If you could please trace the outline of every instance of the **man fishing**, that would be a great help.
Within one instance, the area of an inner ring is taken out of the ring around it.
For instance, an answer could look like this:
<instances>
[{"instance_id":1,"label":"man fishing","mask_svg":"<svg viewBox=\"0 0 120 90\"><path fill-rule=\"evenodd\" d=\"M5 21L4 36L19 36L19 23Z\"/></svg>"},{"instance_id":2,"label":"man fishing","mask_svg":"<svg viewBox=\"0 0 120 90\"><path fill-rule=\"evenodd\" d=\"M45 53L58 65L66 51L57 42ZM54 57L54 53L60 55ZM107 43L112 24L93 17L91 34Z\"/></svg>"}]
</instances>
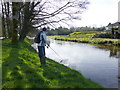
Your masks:
<instances>
[{"instance_id":1,"label":"man fishing","mask_svg":"<svg viewBox=\"0 0 120 90\"><path fill-rule=\"evenodd\" d=\"M40 31L39 35L40 33L39 37L40 35L39 39L40 37L40 43L38 43L38 52L40 59L41 65L46 65L46 61L45 52L45 47L47 44L47 49L50 45L46 38L46 30L48 30L44 27L43 29L42 27L42 31Z\"/></svg>"}]
</instances>

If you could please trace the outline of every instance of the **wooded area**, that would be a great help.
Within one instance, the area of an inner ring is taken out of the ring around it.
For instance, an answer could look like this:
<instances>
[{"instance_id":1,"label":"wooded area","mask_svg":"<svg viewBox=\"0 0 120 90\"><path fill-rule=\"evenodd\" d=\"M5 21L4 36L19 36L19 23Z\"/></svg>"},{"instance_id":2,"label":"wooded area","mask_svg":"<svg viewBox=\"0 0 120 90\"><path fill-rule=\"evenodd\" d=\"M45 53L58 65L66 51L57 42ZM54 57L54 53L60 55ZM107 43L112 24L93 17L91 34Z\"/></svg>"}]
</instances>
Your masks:
<instances>
[{"instance_id":1,"label":"wooded area","mask_svg":"<svg viewBox=\"0 0 120 90\"><path fill-rule=\"evenodd\" d=\"M2 18L2 36L6 38L11 38L11 41L14 43L24 40L26 36L30 31L37 30L41 27L46 25L49 26L55 27L56 23L57 24L59 25L59 21L60 22L67 24L67 22L66 21L75 19L76 20L80 19L80 14L85 10L87 6L85 5L89 4L88 1L84 0L65 0L67 1L61 0L46 0L32 1L32 0L29 2L6 2L2 0L1 1L0 7L2 8L0 14L0 15ZM62 14L62 18L61 16Z\"/></svg>"}]
</instances>

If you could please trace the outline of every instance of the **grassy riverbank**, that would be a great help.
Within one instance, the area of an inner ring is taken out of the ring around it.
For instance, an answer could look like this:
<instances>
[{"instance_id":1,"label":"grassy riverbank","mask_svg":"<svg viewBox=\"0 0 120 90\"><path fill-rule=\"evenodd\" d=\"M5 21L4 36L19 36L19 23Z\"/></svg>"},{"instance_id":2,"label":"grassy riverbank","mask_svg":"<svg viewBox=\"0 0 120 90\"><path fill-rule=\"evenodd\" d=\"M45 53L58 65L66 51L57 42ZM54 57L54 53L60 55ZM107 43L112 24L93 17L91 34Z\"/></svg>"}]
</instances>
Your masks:
<instances>
[{"instance_id":1,"label":"grassy riverbank","mask_svg":"<svg viewBox=\"0 0 120 90\"><path fill-rule=\"evenodd\" d=\"M7 40L3 40L2 47L2 68L3 72L2 73L2 82L3 88L101 88L103 87L94 82L90 80L85 78L82 74L77 71L74 70L67 67L52 60L48 59L47 60L48 65L44 67L42 67L41 69L38 55L36 52L30 45L30 44L26 39L25 42L21 42L17 44L11 44L9 39L5 39Z\"/></svg>"},{"instance_id":2,"label":"grassy riverbank","mask_svg":"<svg viewBox=\"0 0 120 90\"><path fill-rule=\"evenodd\" d=\"M111 35L108 33L104 32L90 31L84 31L80 32L75 32L68 35L59 36L61 35L51 36L53 37L57 40L71 41L74 42L89 43L96 44L100 44L113 45L120 46L120 39L116 39L102 38L97 38L94 36L98 36L102 35L100 36Z\"/></svg>"}]
</instances>

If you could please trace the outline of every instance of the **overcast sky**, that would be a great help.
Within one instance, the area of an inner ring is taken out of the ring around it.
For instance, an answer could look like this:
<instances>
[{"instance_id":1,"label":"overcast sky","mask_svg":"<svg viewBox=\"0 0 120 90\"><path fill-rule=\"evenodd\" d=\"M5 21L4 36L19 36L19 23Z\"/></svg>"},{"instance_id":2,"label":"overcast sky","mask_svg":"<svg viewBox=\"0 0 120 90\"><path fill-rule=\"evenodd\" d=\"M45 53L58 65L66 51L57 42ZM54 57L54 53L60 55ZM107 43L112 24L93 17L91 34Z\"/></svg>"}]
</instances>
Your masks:
<instances>
[{"instance_id":1,"label":"overcast sky","mask_svg":"<svg viewBox=\"0 0 120 90\"><path fill-rule=\"evenodd\" d=\"M97 27L104 26L108 25L109 22L113 23L118 21L118 3L120 0L89 0L90 2L90 4L88 6L88 10L85 11L82 15L82 20L80 21L75 21L73 24L73 26L81 27L82 26L93 26Z\"/></svg>"},{"instance_id":2,"label":"overcast sky","mask_svg":"<svg viewBox=\"0 0 120 90\"><path fill-rule=\"evenodd\" d=\"M118 21L118 3L120 0L87 0L91 3L88 5L88 9L84 12L83 12L81 16L81 20L72 22L73 23L69 23L74 27L76 27L89 26L99 27L102 26L107 26L109 22L113 23ZM62 25L65 26L66 28L66 25Z\"/></svg>"}]
</instances>

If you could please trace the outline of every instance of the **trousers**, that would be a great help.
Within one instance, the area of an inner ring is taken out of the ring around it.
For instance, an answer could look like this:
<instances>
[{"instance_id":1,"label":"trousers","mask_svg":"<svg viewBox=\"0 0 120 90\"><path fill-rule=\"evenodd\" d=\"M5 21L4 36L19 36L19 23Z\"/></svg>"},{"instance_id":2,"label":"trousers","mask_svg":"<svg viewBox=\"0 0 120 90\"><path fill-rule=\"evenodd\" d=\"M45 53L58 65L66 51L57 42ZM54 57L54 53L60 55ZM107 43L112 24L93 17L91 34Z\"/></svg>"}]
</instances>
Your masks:
<instances>
[{"instance_id":1,"label":"trousers","mask_svg":"<svg viewBox=\"0 0 120 90\"><path fill-rule=\"evenodd\" d=\"M38 54L40 58L40 63L43 65L47 64L46 63L45 50L45 46L38 46Z\"/></svg>"}]
</instances>

